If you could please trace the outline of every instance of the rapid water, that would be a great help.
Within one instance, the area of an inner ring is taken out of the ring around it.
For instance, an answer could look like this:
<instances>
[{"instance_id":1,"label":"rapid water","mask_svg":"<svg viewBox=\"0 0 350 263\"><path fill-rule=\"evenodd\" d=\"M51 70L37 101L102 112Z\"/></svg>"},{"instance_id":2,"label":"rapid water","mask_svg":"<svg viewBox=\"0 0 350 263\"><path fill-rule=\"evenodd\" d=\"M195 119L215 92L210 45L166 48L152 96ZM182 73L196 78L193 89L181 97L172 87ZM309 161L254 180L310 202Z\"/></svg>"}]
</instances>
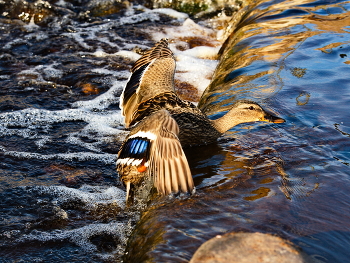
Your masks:
<instances>
[{"instance_id":1,"label":"rapid water","mask_svg":"<svg viewBox=\"0 0 350 263\"><path fill-rule=\"evenodd\" d=\"M350 241L349 170L350 158L350 118L347 110L350 98L349 39L350 1L257 1L244 5L226 31L220 31L225 15L212 19L192 20L185 14L169 9L149 9L139 5L113 6L114 10L98 5L99 1L60 1L53 4L44 1L0 3L0 165L1 223L0 238L0 262L115 262L187 262L201 244L215 235L233 231L256 231L277 234L295 243L318 262L348 262ZM213 119L222 115L237 98L250 98L287 120L285 124L257 124L242 125L228 132L216 144L186 149L197 191L195 195L155 199L146 206L125 207L125 192L115 170L116 155L125 135L118 105L120 93L129 76L129 69L141 52L163 37L168 37L177 60L176 86L182 97L197 102L207 86L199 105ZM231 35L221 50L221 63L216 60L224 35Z\"/></svg>"},{"instance_id":2,"label":"rapid water","mask_svg":"<svg viewBox=\"0 0 350 263\"><path fill-rule=\"evenodd\" d=\"M139 218L142 207L125 207L125 190L115 169L117 152L127 133L123 128L119 105L119 96L129 77L132 64L157 41L167 36L177 59L176 86L182 97L197 102L201 93L209 85L212 74L218 62L216 58L221 44L217 39L218 31L208 27L210 21L195 22L186 14L170 9L149 9L143 6L131 4L120 6L110 1L60 1L53 3L42 1L14 1L0 2L0 192L1 197L0 226L0 262L98 262L105 261L120 262L129 236ZM219 24L225 19L216 19Z\"/></svg>"}]
</instances>

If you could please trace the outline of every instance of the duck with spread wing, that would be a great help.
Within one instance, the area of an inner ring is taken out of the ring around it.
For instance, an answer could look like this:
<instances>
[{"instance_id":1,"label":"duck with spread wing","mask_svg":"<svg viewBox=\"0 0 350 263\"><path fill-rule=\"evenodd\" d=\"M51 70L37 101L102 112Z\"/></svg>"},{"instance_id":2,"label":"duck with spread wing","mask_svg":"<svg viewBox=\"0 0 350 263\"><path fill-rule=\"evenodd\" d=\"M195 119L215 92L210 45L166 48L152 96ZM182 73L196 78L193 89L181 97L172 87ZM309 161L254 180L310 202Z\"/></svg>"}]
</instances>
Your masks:
<instances>
[{"instance_id":1,"label":"duck with spread wing","mask_svg":"<svg viewBox=\"0 0 350 263\"><path fill-rule=\"evenodd\" d=\"M224 133L236 125L249 122L264 121L275 123L283 123L283 119L272 115L263 110L261 106L254 102L246 100L237 101L229 112L219 119L211 120L192 103L181 99L176 95L174 87L175 59L173 53L169 48L167 39L162 39L143 55L132 67L132 74L121 96L120 105L125 121L125 127L131 129L130 133L123 144L118 154L117 168L122 180L126 186L128 198L131 185L138 185L145 177L152 176L154 185L158 192L163 195L180 192L194 192L194 185L190 169L182 147L194 145L201 145L214 142Z\"/></svg>"}]
</instances>

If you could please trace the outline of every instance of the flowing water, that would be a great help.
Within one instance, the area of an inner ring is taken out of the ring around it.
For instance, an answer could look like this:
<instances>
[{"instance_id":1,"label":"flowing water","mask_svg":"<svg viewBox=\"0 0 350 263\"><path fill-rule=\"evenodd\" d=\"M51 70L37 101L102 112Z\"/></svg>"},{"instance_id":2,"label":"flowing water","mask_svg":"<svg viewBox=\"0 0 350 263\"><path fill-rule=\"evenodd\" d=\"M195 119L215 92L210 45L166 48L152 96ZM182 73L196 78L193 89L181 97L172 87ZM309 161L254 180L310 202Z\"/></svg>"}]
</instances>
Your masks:
<instances>
[{"instance_id":1,"label":"flowing water","mask_svg":"<svg viewBox=\"0 0 350 263\"><path fill-rule=\"evenodd\" d=\"M167 9L150 9L134 4L110 5L111 1L103 1L107 6L99 5L99 1L59 1L53 4L48 2L0 1L0 188L1 199L0 262L121 262L187 262L201 244L215 235L235 231L256 231L276 234L292 241L318 262L348 262L350 239L350 118L348 112L350 97L350 1L255 1L246 3L227 28L226 35L232 34L219 51L221 43L217 39L225 35L221 29L226 16L193 20L185 14ZM237 127L225 134L216 144L186 149L197 191L193 196L156 198L144 206L125 207L125 191L115 170L116 155L125 135L118 105L120 93L129 76L129 69L141 52L163 37L168 37L177 60L176 86L182 97L196 102L207 85L199 105L212 119L221 116L237 98L250 98L287 120L285 124L270 124L256 123ZM222 56L218 68L215 55L218 51Z\"/></svg>"}]
</instances>

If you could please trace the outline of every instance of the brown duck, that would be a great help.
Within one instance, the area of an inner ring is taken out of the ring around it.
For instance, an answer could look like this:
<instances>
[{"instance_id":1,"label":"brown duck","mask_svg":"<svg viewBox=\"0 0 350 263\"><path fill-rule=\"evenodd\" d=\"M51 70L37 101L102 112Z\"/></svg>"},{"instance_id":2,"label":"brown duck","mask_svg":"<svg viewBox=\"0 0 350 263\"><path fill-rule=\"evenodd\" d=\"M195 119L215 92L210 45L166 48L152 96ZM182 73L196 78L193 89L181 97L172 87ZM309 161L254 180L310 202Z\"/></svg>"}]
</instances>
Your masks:
<instances>
[{"instance_id":1,"label":"brown duck","mask_svg":"<svg viewBox=\"0 0 350 263\"><path fill-rule=\"evenodd\" d=\"M117 169L127 189L127 200L129 195L130 185L137 185L147 176L153 176L154 185L160 194L166 195L172 193L194 191L194 184L187 160L182 147L192 145L198 145L212 143L224 133L236 125L249 122L264 121L276 123L284 123L283 119L273 116L262 109L257 103L246 100L237 101L226 115L216 120L211 120L190 102L182 100L176 95L174 87L175 60L173 54L169 48L167 39L162 39L139 59L132 68L132 74L121 96L120 105L125 121L125 127L131 128L131 132L123 144L118 154Z\"/></svg>"}]
</instances>

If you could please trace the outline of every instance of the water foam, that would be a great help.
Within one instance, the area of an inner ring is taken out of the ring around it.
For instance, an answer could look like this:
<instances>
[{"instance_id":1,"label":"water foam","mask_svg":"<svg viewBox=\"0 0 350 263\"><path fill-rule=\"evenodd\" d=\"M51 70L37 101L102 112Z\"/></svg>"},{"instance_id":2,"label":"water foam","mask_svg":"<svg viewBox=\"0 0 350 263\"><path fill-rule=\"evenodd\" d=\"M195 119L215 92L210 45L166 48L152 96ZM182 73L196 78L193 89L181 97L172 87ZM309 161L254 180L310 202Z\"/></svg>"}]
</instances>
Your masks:
<instances>
[{"instance_id":1,"label":"water foam","mask_svg":"<svg viewBox=\"0 0 350 263\"><path fill-rule=\"evenodd\" d=\"M0 113L0 136L18 136L28 139L33 139L36 146L42 148L54 139L51 134L53 124L80 121L87 122L83 128L67 134L66 142L84 147L88 152L60 153L47 155L33 152L7 150L3 145L0 149L4 154L17 157L40 159L87 160L99 160L105 163L113 163L116 155L103 153L99 146L103 143L111 143L116 138L123 139L127 133L117 127L122 127L123 120L119 110L109 111L108 107L119 103L118 95L126 84L130 71L114 71L106 67L90 69L101 76L110 76L116 79L109 90L90 100L73 102L71 109L52 111L30 108L13 112ZM106 20L95 25L87 23L75 28L75 32L65 32L60 35L73 39L86 50L82 56L91 55L96 57L119 56L135 61L141 56L130 50L136 47L149 48L139 43L131 44L109 29L118 26L136 23L147 20L154 21L159 21L159 14L167 15L181 22L181 26L170 26L164 31L154 28L147 28L155 41L166 36L176 41L170 45L177 59L177 72L175 77L183 82L187 82L198 88L200 92L205 89L215 68L217 61L213 60L217 47L200 47L184 50L177 49L177 45L182 42L181 37L188 36L213 37L214 31L197 24L185 14L169 9L157 9L151 10L141 6L130 6L125 16L115 20ZM34 77L37 82L48 82L62 77L64 73L59 68L59 61L46 65L37 65L31 68L20 71L17 75L18 80L25 80ZM93 47L89 44L88 40L94 40L117 49L116 53L108 54L99 46ZM28 33L25 40L12 40L4 48L8 49L15 45L24 43L28 40L37 37L35 33ZM93 139L98 141L92 142L83 142L82 137L91 137L91 134L95 134ZM46 33L40 33L40 40L48 37ZM112 41L122 39L123 46ZM27 28L38 29L33 24L29 24ZM108 37L97 36L98 32L108 35Z\"/></svg>"},{"instance_id":2,"label":"water foam","mask_svg":"<svg viewBox=\"0 0 350 263\"><path fill-rule=\"evenodd\" d=\"M116 81L114 85L106 92L89 101L76 101L72 106L76 108L53 111L29 108L13 112L0 113L0 136L17 136L28 139L34 139L36 145L41 148L54 139L51 134L53 124L59 123L83 121L87 124L81 129L68 133L66 141L67 143L79 145L89 150L90 152L63 153L51 154L47 155L35 153L16 151L7 151L5 147L0 150L6 155L17 157L22 157L32 159L52 160L53 159L86 161L87 160L98 160L108 164L114 163L117 155L104 153L98 146L102 143L112 143L114 139L119 137L122 141L126 134L126 132L115 127L122 126L122 117L119 110L110 111L106 110L110 105L118 103L120 99L114 94L121 90L125 84L125 81ZM88 143L81 140L81 136L90 137L94 134L94 139L99 139L94 143ZM120 75L126 76L125 72Z\"/></svg>"},{"instance_id":3,"label":"water foam","mask_svg":"<svg viewBox=\"0 0 350 263\"><path fill-rule=\"evenodd\" d=\"M33 15L30 20L29 24L28 24L24 26L28 32L31 32L36 30L40 27L39 26L35 24L34 19L34 15Z\"/></svg>"},{"instance_id":4,"label":"water foam","mask_svg":"<svg viewBox=\"0 0 350 263\"><path fill-rule=\"evenodd\" d=\"M215 68L219 62L217 60L205 59L199 58L202 56L206 56L206 53L209 49L211 54L215 53L216 49L208 47L203 48L204 52L198 49L193 50L189 50L182 52L176 52L177 64L177 70L175 78L181 81L190 83L191 84L198 89L198 90L201 95L209 84Z\"/></svg>"},{"instance_id":5,"label":"water foam","mask_svg":"<svg viewBox=\"0 0 350 263\"><path fill-rule=\"evenodd\" d=\"M92 253L101 258L108 259L113 259L115 255L123 253L123 247L126 242L126 238L130 231L129 222L117 222L111 218L111 222L105 223L94 223L73 229L67 230L56 229L52 231L43 231L33 230L31 233L22 235L13 242L17 244L26 243L35 241L40 242L44 245L49 242L68 242L77 246L87 253ZM114 207L115 205L121 209L125 208L125 192L117 187L95 186L84 185L78 189L69 188L64 186L39 186L23 188L34 195L47 195L51 197L51 203L57 208L56 211L62 219L69 219L69 214L63 209L59 207L65 204L79 203L79 210L96 211L100 207L110 205ZM112 252L101 252L96 245L92 242L92 238L98 236L104 237L109 236L114 238L116 245ZM42 200L38 198L38 203Z\"/></svg>"},{"instance_id":6,"label":"water foam","mask_svg":"<svg viewBox=\"0 0 350 263\"><path fill-rule=\"evenodd\" d=\"M167 15L168 16L176 19L180 21L183 21L189 17L189 15L185 13L179 12L175 10L168 8L157 8L159 9L154 9L153 12L154 12Z\"/></svg>"},{"instance_id":7,"label":"water foam","mask_svg":"<svg viewBox=\"0 0 350 263\"><path fill-rule=\"evenodd\" d=\"M55 159L83 161L90 160L98 160L110 165L116 160L116 155L104 153L100 146L105 143L113 143L115 139L122 141L128 133L118 127L123 126L123 119L119 110L109 110L108 107L119 104L119 95L125 85L130 74L128 70L116 71L112 70L107 66L100 68L94 68L90 71L103 77L109 76L115 80L107 91L92 99L83 101L77 101L72 104L72 108L68 109L53 111L29 108L13 112L0 113L0 136L17 136L27 139L31 139L38 148L42 149L55 139L52 134L53 125L59 123L83 121L87 124L75 131L71 131L66 134L66 143L80 146L87 150L86 152L72 152L49 154L45 154L33 152L7 150L5 146L1 146L1 151L6 155L23 158L49 160ZM155 42L164 37L170 38L170 47L174 53L177 61L177 71L175 77L179 81L189 83L198 89L200 93L206 88L217 64L215 55L218 50L219 43L215 38L215 30L200 25L189 19L187 14L164 8L151 10L141 6L130 6L124 16L118 19L112 20L107 19L95 24L84 23L74 28L76 32L67 32L61 33L61 37L68 37L73 39L86 50L80 52L81 56L107 57L120 56L134 62L141 56L132 51L135 47L146 49L151 47L138 42L132 43L121 37L114 31L109 29L114 27L137 23L144 21L158 21L160 14L174 18L180 26L170 24L164 31L156 27L150 27L145 30L151 35ZM51 82L62 77L64 73L60 68L59 61L46 65L37 65L19 72L16 77L20 80L25 80L33 77L38 82ZM7 43L4 48L9 49L14 45L27 43L32 39L40 40L49 37L46 33L41 32L29 33L22 39L16 39ZM211 46L188 48L182 49L177 47L188 45L183 37L192 37L205 38L210 42ZM112 54L107 53L101 48L102 44L109 46L119 50ZM36 25L29 24L28 28L39 30ZM90 142L83 141L82 137L91 138ZM97 41L92 47L90 40ZM65 5L65 1L61 1L60 5ZM57 25L61 27L64 23Z\"/></svg>"},{"instance_id":8,"label":"water foam","mask_svg":"<svg viewBox=\"0 0 350 263\"><path fill-rule=\"evenodd\" d=\"M51 242L68 242L74 244L82 249L88 253L94 253L94 254L107 259L109 258L113 259L113 255L110 253L98 253L99 251L96 245L91 242L91 238L97 236L101 236L106 235L116 237L118 237L120 244L126 244L126 228L125 224L117 222L105 223L97 223L84 226L76 229L68 230L57 230L49 232L34 230L28 235L24 235L15 242L18 243L26 243L35 241L40 242L46 243Z\"/></svg>"},{"instance_id":9,"label":"water foam","mask_svg":"<svg viewBox=\"0 0 350 263\"><path fill-rule=\"evenodd\" d=\"M126 196L124 191L116 187L98 186L94 186L84 185L77 189L73 188L69 188L65 186L39 186L30 188L29 191L32 192L34 191L40 194L48 194L56 199L52 200L59 205L66 203L79 201L83 205L85 209L94 209L100 204L112 204L116 203L119 208L124 208L125 204L125 198Z\"/></svg>"},{"instance_id":10,"label":"water foam","mask_svg":"<svg viewBox=\"0 0 350 263\"><path fill-rule=\"evenodd\" d=\"M143 33L148 32L155 43L164 37L170 38L170 46L175 55L177 62L177 69L176 78L192 84L201 91L208 85L210 77L216 66L215 55L219 42L215 40L215 32L205 27L198 25L185 14L169 9L157 9L151 10L141 6L130 6L122 17L114 20L104 19L95 23L83 23L79 24L70 20L68 15L59 19L55 18L50 24L50 30L57 30L61 38L70 38L68 43L76 43L80 50L76 54L95 67L89 71L102 79L107 77L113 80L108 90L91 99L73 102L70 108L59 110L51 110L30 108L9 112L0 113L0 137L12 136L21 137L24 143L32 144L43 151L12 149L6 144L0 146L0 150L3 155L22 159L51 160L62 160L72 162L98 161L108 165L114 165L117 158L116 154L105 153L101 145L106 144L112 145L116 142L122 142L128 133L122 129L123 121L120 111L112 108L119 103L119 96L131 73L127 70L112 70L107 60L121 57L128 61L134 62L141 56L132 50L140 49L145 50L151 47L147 41L139 40L131 41L120 36L112 29L147 21L158 21L165 16L173 18L174 23L161 29L158 27L143 29ZM102 258L112 259L111 253L99 253L98 247L91 242L92 237L100 235L110 235L118 238L122 248L126 243L126 238L129 227L129 222L115 222L114 218L109 218L113 222L88 224L79 228L67 230L38 231L34 230L29 234L21 236L16 242L25 244L31 241L47 243L51 241L68 242L76 245L86 252L97 254ZM125 208L125 192L117 187L105 186L91 186L85 185L77 189L64 186L42 186L32 187L28 190L50 196L56 205L71 203L78 200L82 210L94 210L100 205L110 205L115 204L121 208L121 214ZM53 83L66 74L59 60L50 64L30 66L16 73L17 80L24 81L29 79L39 82ZM32 45L31 41L41 41L50 37L50 33L46 32L32 22L23 28L27 34L21 39L9 40L2 49L9 50L18 45ZM57 152L46 154L44 150L51 142L55 141L57 123L61 129L60 136L64 139L63 143L81 146L85 149L72 152L63 148L62 152ZM181 49L177 47L188 44L182 37L196 37L209 39L213 47ZM64 125L79 122L76 129L64 129ZM65 6L70 5L67 1L59 0L58 5ZM67 32L67 30L59 31L67 25L74 30ZM61 209L63 218L69 217L69 213ZM35 89L29 86L26 90ZM106 51L105 46L111 47ZM100 57L101 63L97 62Z\"/></svg>"}]
</instances>

